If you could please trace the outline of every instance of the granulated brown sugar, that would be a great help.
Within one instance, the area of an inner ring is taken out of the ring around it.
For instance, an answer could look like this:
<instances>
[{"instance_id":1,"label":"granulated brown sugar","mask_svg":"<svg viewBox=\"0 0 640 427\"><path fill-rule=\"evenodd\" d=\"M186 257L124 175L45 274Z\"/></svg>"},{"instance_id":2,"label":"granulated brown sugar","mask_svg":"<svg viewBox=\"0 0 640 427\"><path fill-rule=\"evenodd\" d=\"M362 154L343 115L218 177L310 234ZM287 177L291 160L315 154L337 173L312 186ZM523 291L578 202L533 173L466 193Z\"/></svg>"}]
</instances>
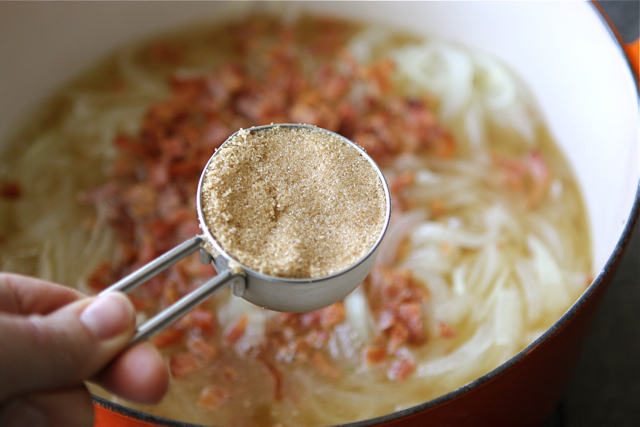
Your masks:
<instances>
[{"instance_id":1,"label":"granulated brown sugar","mask_svg":"<svg viewBox=\"0 0 640 427\"><path fill-rule=\"evenodd\" d=\"M375 169L357 150L340 139L319 129L275 127L267 130L242 130L226 143L214 157L206 170L202 188L202 208L206 224L217 241L233 258L252 269L268 275L289 278L312 278L326 276L352 265L364 256L379 237L385 220L386 200L381 181Z\"/></svg>"}]
</instances>

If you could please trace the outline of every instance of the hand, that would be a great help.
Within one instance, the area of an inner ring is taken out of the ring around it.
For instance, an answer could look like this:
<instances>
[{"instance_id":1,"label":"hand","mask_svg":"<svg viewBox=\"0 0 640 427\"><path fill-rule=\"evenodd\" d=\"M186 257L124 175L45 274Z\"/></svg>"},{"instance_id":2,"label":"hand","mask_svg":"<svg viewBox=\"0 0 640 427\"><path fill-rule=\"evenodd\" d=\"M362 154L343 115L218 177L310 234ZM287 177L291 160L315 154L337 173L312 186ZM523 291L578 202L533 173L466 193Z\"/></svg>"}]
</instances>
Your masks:
<instances>
[{"instance_id":1,"label":"hand","mask_svg":"<svg viewBox=\"0 0 640 427\"><path fill-rule=\"evenodd\" d=\"M135 330L134 308L126 296L120 293L113 293L91 299L72 289L40 280L13 274L0 273L0 426L59 427L89 426L93 425L93 408L90 395L83 382L90 380L127 399L142 403L156 403L162 398L168 387L169 375L166 364L155 348L149 343L141 343L125 349Z\"/></svg>"}]
</instances>

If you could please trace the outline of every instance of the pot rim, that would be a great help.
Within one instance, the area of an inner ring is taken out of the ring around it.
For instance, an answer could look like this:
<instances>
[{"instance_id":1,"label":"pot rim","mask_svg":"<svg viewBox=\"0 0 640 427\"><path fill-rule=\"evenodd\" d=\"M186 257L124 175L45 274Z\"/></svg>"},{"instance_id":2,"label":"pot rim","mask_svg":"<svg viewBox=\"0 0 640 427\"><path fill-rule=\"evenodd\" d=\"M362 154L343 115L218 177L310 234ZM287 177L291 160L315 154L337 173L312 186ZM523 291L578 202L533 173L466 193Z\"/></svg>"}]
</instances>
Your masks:
<instances>
[{"instance_id":1,"label":"pot rim","mask_svg":"<svg viewBox=\"0 0 640 427\"><path fill-rule=\"evenodd\" d=\"M457 389L436 398L409 408L378 417L340 425L340 427L365 427L383 424L413 415L435 407L446 402L455 400L466 393L487 383L501 375L519 363L531 352L555 335L564 328L572 317L577 314L603 284L606 277L613 274L626 248L640 216L640 177L630 213L625 222L624 228L612 253L603 267L589 286L570 308L547 330L529 345L508 360L489 372ZM92 395L94 403L108 410L119 413L125 416L155 425L171 427L206 427L201 425L174 420L150 414L115 403L98 396ZM626 61L636 86L637 98L640 106L640 80L631 59L625 50L626 44L613 24L596 0L590 0L589 3L613 39Z\"/></svg>"}]
</instances>

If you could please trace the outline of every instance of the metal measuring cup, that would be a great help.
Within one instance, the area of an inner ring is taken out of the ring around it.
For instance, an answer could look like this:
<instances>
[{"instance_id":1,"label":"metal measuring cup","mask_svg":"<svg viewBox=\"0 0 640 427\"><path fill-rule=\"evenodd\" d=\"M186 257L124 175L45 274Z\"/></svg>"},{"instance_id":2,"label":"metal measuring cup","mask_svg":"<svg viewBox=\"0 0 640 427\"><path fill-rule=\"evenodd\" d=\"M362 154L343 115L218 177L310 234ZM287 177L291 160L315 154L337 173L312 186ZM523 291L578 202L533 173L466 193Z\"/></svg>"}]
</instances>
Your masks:
<instances>
[{"instance_id":1,"label":"metal measuring cup","mask_svg":"<svg viewBox=\"0 0 640 427\"><path fill-rule=\"evenodd\" d=\"M99 294L116 291L129 292L148 280L197 250L200 250L200 261L206 264L213 262L218 274L203 285L185 296L140 326L132 339L131 344L151 337L187 313L226 285L230 284L233 294L261 307L282 312L305 312L325 307L342 299L356 288L364 279L372 268L390 220L391 204L388 186L380 169L361 147L339 134L313 126L300 124L272 124L246 129L250 132L257 132L276 127L287 128L303 128L325 132L340 139L358 151L371 165L377 173L385 195L385 218L382 229L375 243L363 257L351 266L336 273L324 277L298 279L284 278L266 275L254 270L231 257L219 244L211 233L205 221L202 208L202 187L206 171L219 149L212 156L207 163L200 178L197 190L197 212L203 235L196 236L186 241L127 276ZM205 243L209 243L216 251L215 257L204 249ZM233 272L229 264L242 267L240 272ZM237 132L227 139L220 148L236 136Z\"/></svg>"}]
</instances>

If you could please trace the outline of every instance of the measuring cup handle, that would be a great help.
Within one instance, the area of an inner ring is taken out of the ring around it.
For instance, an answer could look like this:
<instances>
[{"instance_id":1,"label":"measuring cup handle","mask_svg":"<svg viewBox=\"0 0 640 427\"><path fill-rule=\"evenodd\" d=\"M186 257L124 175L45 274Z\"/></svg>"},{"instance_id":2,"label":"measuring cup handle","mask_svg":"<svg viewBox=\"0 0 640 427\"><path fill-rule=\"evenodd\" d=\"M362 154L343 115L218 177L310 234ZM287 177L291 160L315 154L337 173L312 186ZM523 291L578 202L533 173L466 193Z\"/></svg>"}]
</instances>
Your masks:
<instances>
[{"instance_id":1,"label":"measuring cup handle","mask_svg":"<svg viewBox=\"0 0 640 427\"><path fill-rule=\"evenodd\" d=\"M203 236L197 236L184 242L140 268L101 292L100 295L114 291L119 291L127 293L148 280L171 266L200 248L204 238Z\"/></svg>"},{"instance_id":2,"label":"measuring cup handle","mask_svg":"<svg viewBox=\"0 0 640 427\"><path fill-rule=\"evenodd\" d=\"M154 335L194 308L223 287L234 280L239 282L244 285L245 280L244 276L235 274L228 270L224 270L216 276L200 287L188 294L172 305L158 314L148 321L139 327L137 332L129 344L133 344L139 341L147 339Z\"/></svg>"}]
</instances>

